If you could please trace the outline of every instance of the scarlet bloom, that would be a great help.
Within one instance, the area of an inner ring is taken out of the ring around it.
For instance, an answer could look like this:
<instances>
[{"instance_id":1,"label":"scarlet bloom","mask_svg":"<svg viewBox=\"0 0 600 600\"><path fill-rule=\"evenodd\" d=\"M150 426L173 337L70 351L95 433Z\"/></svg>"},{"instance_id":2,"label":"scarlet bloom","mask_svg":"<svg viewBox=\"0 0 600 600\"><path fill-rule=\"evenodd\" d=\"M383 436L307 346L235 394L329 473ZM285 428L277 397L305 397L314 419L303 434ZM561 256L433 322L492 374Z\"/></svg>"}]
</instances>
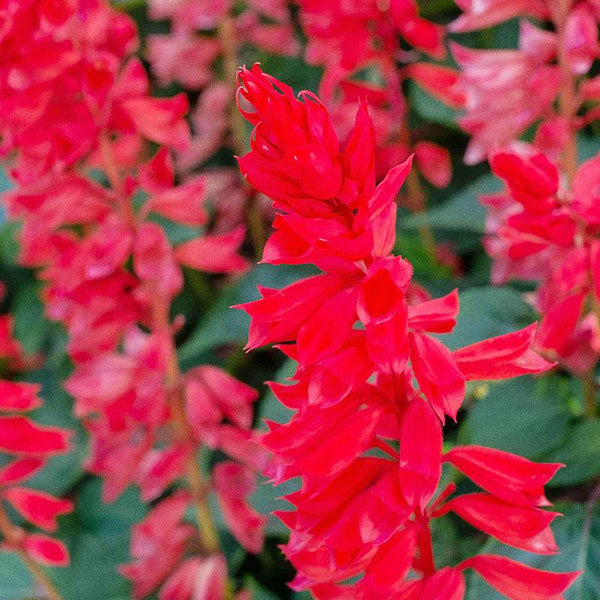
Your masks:
<instances>
[{"instance_id":1,"label":"scarlet bloom","mask_svg":"<svg viewBox=\"0 0 600 600\"><path fill-rule=\"evenodd\" d=\"M74 370L65 387L73 394L75 412L91 436L87 469L103 477L103 500L113 501L131 484L138 484L143 501L153 502L180 483L196 489L193 494L177 494L159 515L173 523L173 537L158 536L155 556L149 549L153 519L133 541L134 563L125 569L138 598L160 587L163 597L175 597L197 579L201 582L188 592L196 599L210 596L218 579L225 586L226 572L216 533L200 538L207 560L198 562L186 543L190 525L180 524L176 513L214 493L233 533L251 553L262 547L264 520L248 504L253 475L264 463L264 451L254 444L251 413L255 392L220 369L204 366L184 374L179 370L174 335L181 326L181 317L170 320L171 303L183 288L183 266L213 273L243 272L247 265L238 252L246 230L220 218L210 234L174 245L156 216L188 227L192 236L210 220L204 204L210 180L194 175L177 184L171 150L184 151L190 140L185 93L171 98L151 98L149 77L134 54L139 42L134 21L104 0L70 0L62 2L8 0L2 4L2 34L0 38L0 125L1 151L15 157L11 173L16 187L3 197L11 217L21 221L21 263L38 269L47 316L64 324ZM22 415L0 417L0 450L30 461L6 471L6 477L25 479L32 460L64 450L63 430L40 428ZM0 497L32 523L53 531L57 517L71 505L16 485ZM66 553L47 537L35 535L24 538L32 557L50 564L64 564ZM35 390L24 386L15 392L7 382L3 410L26 411L36 406ZM0 353L15 369L23 354L18 345L9 339L10 319L0 321ZM223 452L229 459L201 474L195 455L200 445ZM162 145L149 161L146 140ZM180 567L182 575L170 581L171 570Z\"/></svg>"},{"instance_id":2,"label":"scarlet bloom","mask_svg":"<svg viewBox=\"0 0 600 600\"><path fill-rule=\"evenodd\" d=\"M598 200L594 191L600 178L599 157L594 158L579 166L570 190L560 184L558 165L533 148L525 148L518 151L502 151L492 156L490 162L493 172L506 183L506 192L481 198L489 208L485 247L494 259L492 277L494 282L501 283L512 278L522 278L539 281L539 286L532 299L534 305L543 316L536 339L537 346L577 373L587 372L596 363L600 347L598 343L600 331L597 315L591 308L600 298L597 283L600 279L597 235L599 231Z\"/></svg>"},{"instance_id":3,"label":"scarlet bloom","mask_svg":"<svg viewBox=\"0 0 600 600\"><path fill-rule=\"evenodd\" d=\"M326 109L315 96L305 92L297 99L290 88L254 66L240 71L239 103L244 115L255 126L250 153L239 159L241 171L257 189L272 197L277 215L262 261L277 264L315 264L322 272L280 290L260 288L262 298L242 306L252 317L248 348L274 343L299 365L290 385L271 384L276 397L296 412L286 424L271 423L261 442L274 456L267 470L276 483L301 476L302 488L286 497L296 510L278 514L292 532L284 551L299 572L291 585L295 590L310 589L318 599L431 598L462 600L465 592L464 569L473 568L512 600L533 600L520 582L529 568L521 565L504 570L504 559L477 557L451 568L436 569L431 546L430 520L451 511L507 544L542 554L557 551L549 524L557 513L546 511L542 488L560 465L532 463L516 456L484 448L463 447L442 455L443 425L446 415L456 420L465 392L466 380L503 378L546 370L552 365L530 350L535 334L535 326L451 352L436 335L452 331L459 308L457 292L432 301L410 291L412 268L407 260L391 254L395 239L396 195L410 169L410 159L391 170L379 185L375 186L374 133L366 106L359 107L354 127L344 145L338 141ZM455 465L485 491L451 498L455 488L444 489L434 502L444 460ZM532 570L540 589L557 599L577 574L555 574ZM356 575L362 575L354 584L343 583Z\"/></svg>"},{"instance_id":4,"label":"scarlet bloom","mask_svg":"<svg viewBox=\"0 0 600 600\"><path fill-rule=\"evenodd\" d=\"M73 510L73 503L69 500L58 499L51 494L21 486L43 469L49 457L70 451L70 432L63 429L39 426L24 415L0 415L0 450L6 459L0 471L0 503L9 505L28 522L48 532L55 532L57 528L57 518ZM65 566L69 564L69 554L64 542L44 534L27 533L19 526L11 524L4 519L1 528L3 549L27 555L30 559L42 565L55 566ZM0 411L9 413L30 411L40 406L42 401L37 397L40 387L34 384L0 381Z\"/></svg>"}]
</instances>

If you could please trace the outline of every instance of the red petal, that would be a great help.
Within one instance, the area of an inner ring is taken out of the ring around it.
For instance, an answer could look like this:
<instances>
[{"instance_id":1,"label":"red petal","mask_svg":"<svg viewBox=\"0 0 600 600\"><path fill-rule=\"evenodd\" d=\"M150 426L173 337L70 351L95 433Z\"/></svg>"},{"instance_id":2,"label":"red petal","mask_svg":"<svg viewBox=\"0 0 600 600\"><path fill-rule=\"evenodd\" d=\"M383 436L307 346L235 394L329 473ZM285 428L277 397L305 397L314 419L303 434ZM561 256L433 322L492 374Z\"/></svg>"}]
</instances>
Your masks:
<instances>
[{"instance_id":1,"label":"red petal","mask_svg":"<svg viewBox=\"0 0 600 600\"><path fill-rule=\"evenodd\" d=\"M138 131L147 138L158 143L180 150L185 150L190 142L190 131L184 117L188 111L189 105L187 97L183 92L175 96L168 98L139 97L127 99L122 103L124 109L133 122Z\"/></svg>"},{"instance_id":2,"label":"red petal","mask_svg":"<svg viewBox=\"0 0 600 600\"><path fill-rule=\"evenodd\" d=\"M463 94L455 89L459 74L457 70L429 63L420 62L409 66L407 69L408 76L413 79L430 94L437 99L454 108L462 108L465 102L465 98Z\"/></svg>"},{"instance_id":3,"label":"red petal","mask_svg":"<svg viewBox=\"0 0 600 600\"><path fill-rule=\"evenodd\" d=\"M169 149L165 147L161 147L150 161L142 165L139 169L139 177L140 185L147 191L153 193L170 188L174 185L174 169L172 157Z\"/></svg>"},{"instance_id":4,"label":"red petal","mask_svg":"<svg viewBox=\"0 0 600 600\"><path fill-rule=\"evenodd\" d=\"M359 108L357 112L355 125L347 142L343 157L343 161L344 169L348 177L356 181L363 182L367 182L374 186L374 174L373 167L375 151L374 134L372 121L366 106L363 102L359 102Z\"/></svg>"},{"instance_id":5,"label":"red petal","mask_svg":"<svg viewBox=\"0 0 600 600\"><path fill-rule=\"evenodd\" d=\"M0 470L0 485L13 485L25 481L31 477L45 465L45 460L35 457L30 458L24 458L15 460L1 469Z\"/></svg>"},{"instance_id":6,"label":"red petal","mask_svg":"<svg viewBox=\"0 0 600 600\"><path fill-rule=\"evenodd\" d=\"M0 380L0 410L11 411L29 411L39 407L42 403L37 394L42 387L38 384L33 384Z\"/></svg>"},{"instance_id":7,"label":"red petal","mask_svg":"<svg viewBox=\"0 0 600 600\"><path fill-rule=\"evenodd\" d=\"M205 272L216 273L232 273L247 270L247 262L237 253L245 235L245 227L238 227L227 234L218 234L206 236L188 241L177 247L175 251L175 256L180 263L191 268Z\"/></svg>"},{"instance_id":8,"label":"red petal","mask_svg":"<svg viewBox=\"0 0 600 600\"><path fill-rule=\"evenodd\" d=\"M325 300L308 321L299 329L297 337L297 346L300 362L304 364L310 364L322 359L339 349L352 333L352 328L357 319L356 308L358 293L358 287L350 287Z\"/></svg>"},{"instance_id":9,"label":"red petal","mask_svg":"<svg viewBox=\"0 0 600 600\"><path fill-rule=\"evenodd\" d=\"M460 446L451 450L444 455L444 461L452 464L478 485L495 496L508 502L525 506L547 506L548 502L545 497L543 487L563 465L555 463L536 463L527 459L504 451L478 446Z\"/></svg>"},{"instance_id":10,"label":"red petal","mask_svg":"<svg viewBox=\"0 0 600 600\"><path fill-rule=\"evenodd\" d=\"M69 552L64 544L60 541L45 535L39 534L31 534L26 537L24 543L24 549L33 560L44 565L57 567L60 566L67 566L70 562Z\"/></svg>"},{"instance_id":11,"label":"red petal","mask_svg":"<svg viewBox=\"0 0 600 600\"><path fill-rule=\"evenodd\" d=\"M445 414L455 419L465 394L465 379L457 367L453 357L449 350L437 340L418 332L412 332L410 336L411 342L411 360L415 376L423 393L431 403L438 416L443 419Z\"/></svg>"},{"instance_id":12,"label":"red petal","mask_svg":"<svg viewBox=\"0 0 600 600\"><path fill-rule=\"evenodd\" d=\"M411 401L402 421L399 461L401 490L407 502L412 506L418 506L423 510L434 494L441 476L441 458L443 441L441 423L427 403L419 398Z\"/></svg>"},{"instance_id":13,"label":"red petal","mask_svg":"<svg viewBox=\"0 0 600 600\"><path fill-rule=\"evenodd\" d=\"M536 325L533 324L521 330L479 342L455 351L453 355L457 365L467 380L480 379L504 379L526 374L543 372L554 365L530 350L536 334Z\"/></svg>"},{"instance_id":14,"label":"red petal","mask_svg":"<svg viewBox=\"0 0 600 600\"><path fill-rule=\"evenodd\" d=\"M74 506L71 501L59 499L51 495L44 492L16 487L6 490L3 494L3 498L11 504L15 510L21 514L26 520L45 530L54 531L57 529L57 517L72 511Z\"/></svg>"},{"instance_id":15,"label":"red petal","mask_svg":"<svg viewBox=\"0 0 600 600\"><path fill-rule=\"evenodd\" d=\"M451 332L456 324L456 320L459 310L459 302L458 291L455 289L449 294L443 297L419 303L408 307L409 327L429 332L442 333Z\"/></svg>"},{"instance_id":16,"label":"red petal","mask_svg":"<svg viewBox=\"0 0 600 600\"><path fill-rule=\"evenodd\" d=\"M582 293L569 296L560 301L547 311L540 324L538 333L537 342L538 347L550 350L555 350L559 352L565 347L577 324L581 313L586 294Z\"/></svg>"},{"instance_id":17,"label":"red petal","mask_svg":"<svg viewBox=\"0 0 600 600\"><path fill-rule=\"evenodd\" d=\"M423 176L433 185L438 188L444 188L448 186L452 178L452 166L449 150L432 142L420 142L415 145L415 156L420 170Z\"/></svg>"},{"instance_id":18,"label":"red petal","mask_svg":"<svg viewBox=\"0 0 600 600\"><path fill-rule=\"evenodd\" d=\"M393 537L378 548L377 552L369 564L365 574L364 582L368 587L387 591L399 581L403 581L410 569L416 545L415 533L413 528L407 527L396 533Z\"/></svg>"},{"instance_id":19,"label":"red petal","mask_svg":"<svg viewBox=\"0 0 600 600\"><path fill-rule=\"evenodd\" d=\"M447 509L451 510L475 527L511 546L539 554L553 554L559 551L549 525L559 513L533 508L513 505L483 493L462 495L452 500L446 505Z\"/></svg>"},{"instance_id":20,"label":"red petal","mask_svg":"<svg viewBox=\"0 0 600 600\"><path fill-rule=\"evenodd\" d=\"M30 455L46 455L66 452L70 449L69 438L69 431L57 428L47 428L38 426L25 417L16 416L14 417L0 417L0 450L11 453L16 453Z\"/></svg>"},{"instance_id":21,"label":"red petal","mask_svg":"<svg viewBox=\"0 0 600 600\"><path fill-rule=\"evenodd\" d=\"M412 156L405 161L390 170L385 177L378 185L369 203L370 217L373 235L373 255L379 257L388 255L391 251L395 242L396 222L396 207L395 200L399 191L411 170Z\"/></svg>"},{"instance_id":22,"label":"red petal","mask_svg":"<svg viewBox=\"0 0 600 600\"><path fill-rule=\"evenodd\" d=\"M471 558L461 563L460 568L472 568L492 587L512 600L564 600L563 592L568 588L580 574L580 572L564 573L557 573L535 569L505 557L494 555L480 555Z\"/></svg>"}]
</instances>

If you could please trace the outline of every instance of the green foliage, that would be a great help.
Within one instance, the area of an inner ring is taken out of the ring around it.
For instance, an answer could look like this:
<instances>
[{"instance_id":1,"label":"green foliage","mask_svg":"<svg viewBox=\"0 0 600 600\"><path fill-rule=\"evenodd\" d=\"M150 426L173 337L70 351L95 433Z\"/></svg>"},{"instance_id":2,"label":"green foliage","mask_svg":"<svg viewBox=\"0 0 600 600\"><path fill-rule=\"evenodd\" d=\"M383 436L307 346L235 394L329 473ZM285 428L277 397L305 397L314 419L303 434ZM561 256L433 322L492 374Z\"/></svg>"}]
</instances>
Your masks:
<instances>
[{"instance_id":1,"label":"green foliage","mask_svg":"<svg viewBox=\"0 0 600 600\"><path fill-rule=\"evenodd\" d=\"M576 423L570 427L563 444L543 458L548 461L562 463L567 466L560 470L548 485L555 486L570 486L580 484L600 474L600 421L595 419Z\"/></svg>"},{"instance_id":2,"label":"green foliage","mask_svg":"<svg viewBox=\"0 0 600 600\"><path fill-rule=\"evenodd\" d=\"M537 385L535 378L529 376L491 385L487 396L475 402L461 428L459 440L463 443L480 445L496 448L539 460L562 443L569 431L570 421L572 417L564 399L555 393L543 394Z\"/></svg>"},{"instance_id":3,"label":"green foliage","mask_svg":"<svg viewBox=\"0 0 600 600\"><path fill-rule=\"evenodd\" d=\"M449 334L443 336L444 343L453 350L492 337L506 334L526 326L535 321L535 314L529 305L525 302L521 293L509 287L495 287L487 286L466 289L460 293L460 310L455 329Z\"/></svg>"},{"instance_id":4,"label":"green foliage","mask_svg":"<svg viewBox=\"0 0 600 600\"><path fill-rule=\"evenodd\" d=\"M404 219L401 223L401 228L416 228L425 224L436 230L466 232L472 232L480 235L484 233L486 211L479 199L480 195L493 193L502 189L501 184L497 178L490 173L481 177L444 202L441 206L433 208L421 214L415 214Z\"/></svg>"},{"instance_id":5,"label":"green foliage","mask_svg":"<svg viewBox=\"0 0 600 600\"><path fill-rule=\"evenodd\" d=\"M129 539L131 527L145 516L146 506L140 501L138 492L130 488L113 504L104 504L101 498L101 482L96 479L88 479L78 489L75 513L64 518L61 534L72 555L72 561L69 569L56 570L55 581L65 600L110 600L129 596L129 583L120 576L117 571L118 565L129 561Z\"/></svg>"}]
</instances>

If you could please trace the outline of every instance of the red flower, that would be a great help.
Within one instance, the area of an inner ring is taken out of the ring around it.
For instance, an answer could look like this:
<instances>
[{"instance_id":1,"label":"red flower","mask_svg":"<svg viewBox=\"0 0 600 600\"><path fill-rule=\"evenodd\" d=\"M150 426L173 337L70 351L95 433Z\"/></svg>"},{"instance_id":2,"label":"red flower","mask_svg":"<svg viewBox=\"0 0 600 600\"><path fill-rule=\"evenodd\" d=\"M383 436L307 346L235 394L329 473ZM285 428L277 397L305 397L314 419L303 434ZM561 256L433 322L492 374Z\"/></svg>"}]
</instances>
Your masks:
<instances>
[{"instance_id":1,"label":"red flower","mask_svg":"<svg viewBox=\"0 0 600 600\"><path fill-rule=\"evenodd\" d=\"M240 98L245 116L255 125L250 153L240 159L240 168L257 189L272 197L277 213L274 232L263 258L264 263L314 263L323 273L297 282L281 290L260 289L263 298L242 306L252 317L248 349L276 341L283 352L299 363L291 386L272 384L275 395L295 413L287 424L270 423L261 443L275 455L268 471L275 482L301 476L302 489L286 497L296 510L278 514L292 532L284 551L299 572L291 585L295 589L310 589L318 599L431 598L462 600L466 588L462 570L472 564L436 570L432 552L429 522L452 510L474 525L509 544L543 554L556 551L549 524L557 513L545 511L542 488L559 465L535 465L518 457L485 449L459 448L442 458L442 426L446 414L455 419L464 397L467 378L501 378L542 371L552 366L531 350L536 328L532 327L451 352L432 334L452 331L458 311L457 293L433 301L408 293L413 269L406 260L391 255L395 234L395 196L410 167L410 161L393 169L378 187L373 185L374 142L366 109L361 107L347 144L341 145L333 133L328 114L316 98L305 94L296 99L288 86L263 73L257 65L240 73ZM453 462L489 492L448 498L455 488L449 487L431 504L439 483L442 461ZM574 577L536 572L535 577L559 594ZM353 585L341 583L357 575L363 576ZM412 569L418 579L406 579ZM376 449L380 456L364 456Z\"/></svg>"},{"instance_id":2,"label":"red flower","mask_svg":"<svg viewBox=\"0 0 600 600\"><path fill-rule=\"evenodd\" d=\"M7 503L31 524L51 532L57 530L57 517L73 511L73 503L69 500L58 499L48 493L20 486L42 469L50 457L70 451L70 432L62 429L38 426L26 416L0 416L0 452L10 455L10 460L0 470L0 504ZM40 564L52 566L67 566L70 561L66 546L60 541L45 535L25 532L21 527L11 524L4 512L4 506L0 506L5 517L0 527L4 549L24 554L30 559ZM0 381L1 398L0 411L14 412L26 412L41 406L41 401L37 396L40 386L34 384Z\"/></svg>"}]
</instances>

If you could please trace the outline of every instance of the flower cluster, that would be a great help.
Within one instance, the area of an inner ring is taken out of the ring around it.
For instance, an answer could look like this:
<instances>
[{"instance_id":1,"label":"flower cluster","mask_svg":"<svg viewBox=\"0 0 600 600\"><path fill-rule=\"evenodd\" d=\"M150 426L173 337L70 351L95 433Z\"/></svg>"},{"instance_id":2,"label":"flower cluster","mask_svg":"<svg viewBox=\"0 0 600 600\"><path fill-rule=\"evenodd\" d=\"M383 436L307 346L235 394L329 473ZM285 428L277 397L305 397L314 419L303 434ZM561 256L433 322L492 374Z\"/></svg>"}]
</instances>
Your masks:
<instances>
[{"instance_id":1,"label":"flower cluster","mask_svg":"<svg viewBox=\"0 0 600 600\"><path fill-rule=\"evenodd\" d=\"M0 431L0 450L2 457L0 472L0 532L3 550L17 553L24 561L37 581L51 597L54 588L38 565L64 567L70 563L69 553L63 542L45 534L29 532L23 527L12 522L5 507L9 506L27 522L47 532L55 532L58 525L57 518L72 511L73 503L69 500L60 499L48 493L22 486L43 470L50 458L71 451L70 437L72 432L59 428L41 426L22 414L40 407L42 402L38 395L40 388L39 384L10 381L0 378ZM12 317L7 313L0 317L0 357L9 371L20 371L36 364L31 357L27 356L12 333Z\"/></svg>"},{"instance_id":2,"label":"flower cluster","mask_svg":"<svg viewBox=\"0 0 600 600\"><path fill-rule=\"evenodd\" d=\"M153 34L148 37L146 54L153 71L163 85L177 81L187 89L200 91L199 100L191 115L194 134L191 144L179 157L179 163L186 169L201 164L224 145L228 145L238 152L242 151L238 138L241 134L236 130L235 115L230 114L235 91L235 73L238 63L238 55L244 45L249 44L274 54L297 55L301 47L295 38L290 15L285 0L247 0L241 7L228 0L185 0L178 2L166 3L160 0L149 0L149 12L152 19L170 21L170 32L166 34ZM218 76L218 61L222 64L222 77Z\"/></svg>"},{"instance_id":3,"label":"flower cluster","mask_svg":"<svg viewBox=\"0 0 600 600\"><path fill-rule=\"evenodd\" d=\"M449 28L459 32L481 29L507 20L517 15L549 20L554 24L554 31L542 30L525 18L521 23L518 50L475 50L453 44L453 54L462 71L453 90L464 96L466 113L458 122L472 137L464 159L469 164L475 164L485 159L490 151L500 148L518 138L533 124L539 124L536 140L538 147L556 157L566 151L571 137L585 125L598 118L599 86L595 77L577 85L575 79L589 74L599 51L598 38L598 23L600 12L597 3L585 1L551 2L530 1L476 2L457 0L457 4L465 11ZM559 106L555 108L554 103L561 96Z\"/></svg>"},{"instance_id":4,"label":"flower cluster","mask_svg":"<svg viewBox=\"0 0 600 600\"><path fill-rule=\"evenodd\" d=\"M467 151L466 162L477 162L488 156L493 172L507 184L504 193L485 196L481 200L488 208L486 249L493 259L492 280L496 284L516 279L540 282L530 301L543 316L535 346L578 375L586 378L591 411L595 412L596 396L592 375L600 350L598 296L598 211L596 191L600 170L597 157L578 167L577 133L598 117L598 80L589 74L599 53L598 22L600 15L596 2L578 2L549 3L537 2L505 2L502 9L489 3L457 3L465 12L451 27L457 31L479 29L518 15L548 20L553 24L554 31L541 30L525 19L520 24L520 50L473 50L455 46L454 54L463 71L455 87L466 95L467 114L460 120L463 126L473 137ZM533 124L539 124L532 144L517 142L520 135Z\"/></svg>"},{"instance_id":5,"label":"flower cluster","mask_svg":"<svg viewBox=\"0 0 600 600\"><path fill-rule=\"evenodd\" d=\"M459 446L442 453L444 418L457 419L468 380L500 379L545 371L551 365L531 350L535 326L450 352L436 336L453 330L458 310L458 293L427 301L413 291L410 262L392 253L395 240L396 194L410 171L410 159L391 170L379 185L375 185L374 130L365 105L359 107L354 128L343 146L339 142L326 109L316 97L304 91L297 100L289 86L265 74L257 66L240 71L239 108L254 127L250 152L238 160L247 181L272 199L277 212L273 233L266 246L262 261L274 264L314 264L322 272L281 289L260 288L262 298L241 306L251 317L248 350L271 343L299 364L291 385L271 384L274 394L295 413L287 424L271 423L261 442L274 456L267 470L276 484L300 476L302 488L286 497L296 510L278 514L292 532L283 550L298 571L291 587L310 590L318 600L403 598L461 600L465 593L464 569L473 569L498 591L513 600L558 599L577 575L541 571L497 555L477 555L455 566L435 567L430 522L451 511L480 530L513 547L546 555L557 551L550 525L557 513L545 510L543 487L561 465L537 464L512 454L478 446ZM443 461L455 466L483 491L455 496L453 484L438 492Z\"/></svg>"},{"instance_id":6,"label":"flower cluster","mask_svg":"<svg viewBox=\"0 0 600 600\"><path fill-rule=\"evenodd\" d=\"M40 426L20 413L31 411L40 406L41 402L37 395L41 386L35 384L0 380L0 411L7 414L0 415L0 451L11 458L0 470L0 499L9 505L28 522L46 531L53 532L57 529L57 517L72 511L73 505L71 501L58 499L48 493L21 486L46 466L48 458L70 451L70 432L59 428ZM62 542L45 534L29 533L10 522L3 506L0 506L0 531L4 550L12 551L39 564L53 566L66 566L69 562L68 550Z\"/></svg>"},{"instance_id":7,"label":"flower cluster","mask_svg":"<svg viewBox=\"0 0 600 600\"><path fill-rule=\"evenodd\" d=\"M404 160L414 151L421 174L436 187L446 187L451 179L451 166L449 153L444 147L427 140L411 140L407 119L408 107L402 92L403 81L409 78L425 83L440 76L450 77L453 82L456 76L452 70L430 63L416 63L417 53L402 50L401 39L416 50L438 59L445 57L444 34L443 28L419 16L417 3L413 0L393 0L389 2L345 2L338 0L300 0L300 18L308 40L306 55L309 63L324 66L324 73L319 92L328 108L337 131L344 137L352 128L354 115L360 101L369 101L376 133L377 175L383 177L392 166ZM412 190L411 204L418 207L423 201L416 190ZM368 82L356 75L369 69L374 71ZM445 92L446 101L460 103L460 98Z\"/></svg>"},{"instance_id":8,"label":"flower cluster","mask_svg":"<svg viewBox=\"0 0 600 600\"><path fill-rule=\"evenodd\" d=\"M263 520L247 503L256 472L264 463L263 452L252 443L252 406L257 393L221 369L206 364L183 374L179 368L174 338L183 321L171 315L171 304L183 287L183 268L226 274L244 272L247 263L237 252L246 232L241 228L209 233L204 177L194 176L177 185L170 149L183 150L190 141L185 94L161 99L150 97L148 77L140 61L131 55L138 45L135 22L100 0L76 0L58 3L41 0L10 0L2 5L3 27L0 42L0 132L4 151L16 159L11 172L17 187L3 198L11 217L21 221L21 264L36 268L45 284L43 295L47 316L64 324L68 334L68 353L76 368L65 386L75 399L75 411L92 438L88 469L104 478L104 499L113 501L131 482L139 485L145 502L162 499L135 532L132 544L133 564L123 567L123 573L134 582L134 597L142 599L164 583L161 599L213 598L210 584L203 594L200 582L209 564L224 565L209 503L209 494L216 493L226 524L249 552L261 551ZM197 455L200 449L218 449L229 457L203 474ZM187 242L174 244L166 233L165 221L185 231ZM192 504L198 513L198 526L177 525ZM189 492L161 499L182 479ZM157 514L174 521L173 528L152 527ZM30 504L16 490L13 504L18 507ZM148 141L162 145L148 160ZM192 533L199 535L200 544L189 541ZM31 505L51 506L42 500ZM207 558L200 561L197 550Z\"/></svg>"},{"instance_id":9,"label":"flower cluster","mask_svg":"<svg viewBox=\"0 0 600 600\"><path fill-rule=\"evenodd\" d=\"M519 153L506 151L495 154L491 160L492 171L506 183L506 191L481 198L489 210L486 250L494 259L492 282L502 283L510 279L521 279L540 282L532 300L533 304L543 316L536 341L537 346L577 374L585 374L597 364L600 351L600 284L600 227L598 198L596 192L600 177L600 158L591 159L579 167L571 187L561 185L559 168L543 154L528 148Z\"/></svg>"}]
</instances>

